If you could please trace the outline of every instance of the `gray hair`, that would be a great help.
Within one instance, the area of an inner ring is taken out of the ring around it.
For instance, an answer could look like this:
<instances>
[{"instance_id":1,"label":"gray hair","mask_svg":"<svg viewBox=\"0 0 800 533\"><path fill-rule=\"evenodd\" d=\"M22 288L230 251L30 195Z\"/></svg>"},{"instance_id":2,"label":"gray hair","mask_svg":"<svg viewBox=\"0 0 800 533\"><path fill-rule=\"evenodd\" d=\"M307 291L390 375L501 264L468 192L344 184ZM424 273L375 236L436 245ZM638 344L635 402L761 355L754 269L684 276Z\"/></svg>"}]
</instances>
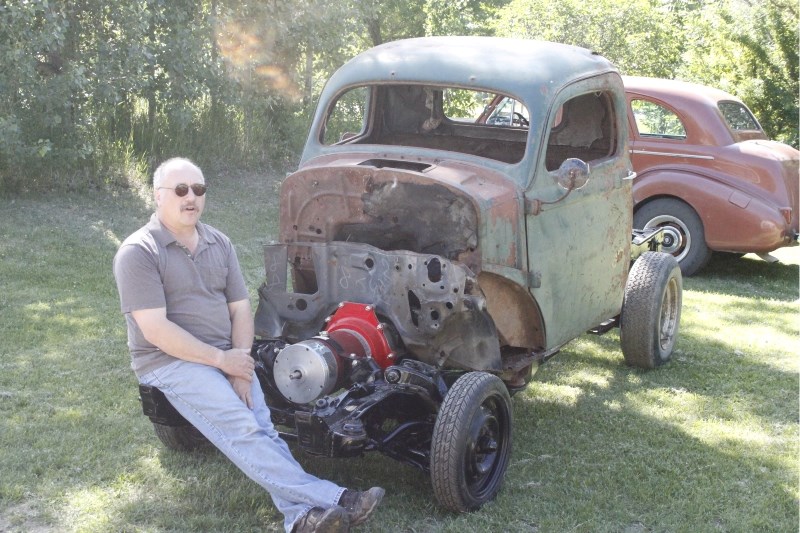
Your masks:
<instances>
[{"instance_id":1,"label":"gray hair","mask_svg":"<svg viewBox=\"0 0 800 533\"><path fill-rule=\"evenodd\" d=\"M200 168L193 162L187 158L179 157L174 157L163 162L158 166L153 175L153 188L156 189L162 185L168 170L174 166L188 166L194 168L202 177L203 174Z\"/></svg>"}]
</instances>

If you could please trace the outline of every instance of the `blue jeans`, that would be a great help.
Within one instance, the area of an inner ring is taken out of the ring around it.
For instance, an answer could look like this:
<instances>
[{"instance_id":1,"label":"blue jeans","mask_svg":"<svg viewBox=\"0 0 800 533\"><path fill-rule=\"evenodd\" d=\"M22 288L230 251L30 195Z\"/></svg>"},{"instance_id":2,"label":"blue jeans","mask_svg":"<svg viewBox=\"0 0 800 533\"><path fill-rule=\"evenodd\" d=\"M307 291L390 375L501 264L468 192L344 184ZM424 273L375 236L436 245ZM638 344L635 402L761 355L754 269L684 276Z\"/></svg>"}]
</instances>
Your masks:
<instances>
[{"instance_id":1,"label":"blue jeans","mask_svg":"<svg viewBox=\"0 0 800 533\"><path fill-rule=\"evenodd\" d=\"M241 470L269 493L276 507L285 516L284 525L287 532L291 531L293 525L313 507L327 508L336 504L345 489L329 481L323 480L305 472L293 457L286 443L275 430L257 378L253 376L251 393L254 407L250 410L235 393L224 374L218 369L205 365L183 361L176 361L140 377L141 383L159 388L178 412L192 424Z\"/></svg>"}]
</instances>

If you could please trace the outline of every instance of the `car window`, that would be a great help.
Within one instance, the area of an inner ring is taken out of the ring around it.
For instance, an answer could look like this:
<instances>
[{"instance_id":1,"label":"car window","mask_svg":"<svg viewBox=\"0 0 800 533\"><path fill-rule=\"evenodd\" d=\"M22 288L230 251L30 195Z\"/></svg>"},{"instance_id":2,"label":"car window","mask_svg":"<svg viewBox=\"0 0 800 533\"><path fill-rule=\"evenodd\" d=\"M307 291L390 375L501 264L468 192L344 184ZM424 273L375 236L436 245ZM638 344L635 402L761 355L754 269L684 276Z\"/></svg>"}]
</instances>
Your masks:
<instances>
[{"instance_id":1,"label":"car window","mask_svg":"<svg viewBox=\"0 0 800 533\"><path fill-rule=\"evenodd\" d=\"M519 101L510 97L501 95L491 95L481 112L474 120L479 123L494 126L522 128L528 129L530 122L530 117L528 109Z\"/></svg>"},{"instance_id":2,"label":"car window","mask_svg":"<svg viewBox=\"0 0 800 533\"><path fill-rule=\"evenodd\" d=\"M746 131L761 130L760 126L747 107L738 102L724 101L717 104L728 126L733 130L742 130Z\"/></svg>"},{"instance_id":3,"label":"car window","mask_svg":"<svg viewBox=\"0 0 800 533\"><path fill-rule=\"evenodd\" d=\"M322 141L327 145L345 141L363 134L366 127L366 114L369 92L367 87L358 87L348 91L338 98L329 111L323 130Z\"/></svg>"},{"instance_id":4,"label":"car window","mask_svg":"<svg viewBox=\"0 0 800 533\"><path fill-rule=\"evenodd\" d=\"M442 101L443 113L448 119L459 122L472 123L482 113L488 102L492 99L494 95L489 93L471 90L452 88L445 88L442 93Z\"/></svg>"},{"instance_id":5,"label":"car window","mask_svg":"<svg viewBox=\"0 0 800 533\"><path fill-rule=\"evenodd\" d=\"M518 163L525 155L530 114L522 103L510 97L493 92L459 88L409 84L386 85L381 84L354 88L342 94L330 108L319 138L324 145L369 144L417 147L448 151L488 158L507 163Z\"/></svg>"},{"instance_id":6,"label":"car window","mask_svg":"<svg viewBox=\"0 0 800 533\"><path fill-rule=\"evenodd\" d=\"M635 99L631 101L631 107L639 135L646 137L659 137L675 139L686 139L686 132L683 124L677 115L666 107L647 100Z\"/></svg>"},{"instance_id":7,"label":"car window","mask_svg":"<svg viewBox=\"0 0 800 533\"><path fill-rule=\"evenodd\" d=\"M553 118L546 151L545 164L548 171L556 171L566 159L576 158L589 162L613 156L617 151L616 129L614 122L615 115L612 94L598 91L574 97L563 104Z\"/></svg>"}]
</instances>

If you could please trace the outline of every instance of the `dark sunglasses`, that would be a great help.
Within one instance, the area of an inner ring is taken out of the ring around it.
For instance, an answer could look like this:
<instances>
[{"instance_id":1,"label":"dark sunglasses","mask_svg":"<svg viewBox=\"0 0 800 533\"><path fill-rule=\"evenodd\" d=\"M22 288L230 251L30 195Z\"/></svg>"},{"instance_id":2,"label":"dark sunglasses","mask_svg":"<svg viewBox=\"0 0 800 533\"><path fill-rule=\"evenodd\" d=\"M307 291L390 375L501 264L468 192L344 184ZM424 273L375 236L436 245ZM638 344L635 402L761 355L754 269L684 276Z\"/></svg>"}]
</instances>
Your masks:
<instances>
[{"instance_id":1,"label":"dark sunglasses","mask_svg":"<svg viewBox=\"0 0 800 533\"><path fill-rule=\"evenodd\" d=\"M173 190L177 197L183 197L187 195L190 187L194 195L199 197L204 195L208 188L205 184L201 184L197 183L189 185L182 183L177 185L173 188L165 187L159 187L159 189L168 189Z\"/></svg>"}]
</instances>

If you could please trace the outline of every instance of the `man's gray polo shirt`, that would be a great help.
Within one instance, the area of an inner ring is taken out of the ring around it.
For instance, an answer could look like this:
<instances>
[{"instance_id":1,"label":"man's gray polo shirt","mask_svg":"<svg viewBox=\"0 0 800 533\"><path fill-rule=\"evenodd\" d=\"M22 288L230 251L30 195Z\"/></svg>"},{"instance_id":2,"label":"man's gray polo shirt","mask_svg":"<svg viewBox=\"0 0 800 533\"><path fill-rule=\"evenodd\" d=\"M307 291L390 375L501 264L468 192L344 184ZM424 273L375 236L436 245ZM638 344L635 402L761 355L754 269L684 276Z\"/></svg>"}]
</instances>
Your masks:
<instances>
[{"instance_id":1,"label":"man's gray polo shirt","mask_svg":"<svg viewBox=\"0 0 800 533\"><path fill-rule=\"evenodd\" d=\"M223 350L231 349L231 323L228 303L249 298L235 251L231 242L224 234L206 224L198 223L199 242L194 255L190 254L160 222L154 213L149 223L128 237L121 245L114 259L114 273L120 297L121 309L126 318L128 330L128 344L132 357L132 369L139 376L176 360L147 341L131 315L131 311L166 307L168 319L184 329L203 342Z\"/></svg>"}]
</instances>

